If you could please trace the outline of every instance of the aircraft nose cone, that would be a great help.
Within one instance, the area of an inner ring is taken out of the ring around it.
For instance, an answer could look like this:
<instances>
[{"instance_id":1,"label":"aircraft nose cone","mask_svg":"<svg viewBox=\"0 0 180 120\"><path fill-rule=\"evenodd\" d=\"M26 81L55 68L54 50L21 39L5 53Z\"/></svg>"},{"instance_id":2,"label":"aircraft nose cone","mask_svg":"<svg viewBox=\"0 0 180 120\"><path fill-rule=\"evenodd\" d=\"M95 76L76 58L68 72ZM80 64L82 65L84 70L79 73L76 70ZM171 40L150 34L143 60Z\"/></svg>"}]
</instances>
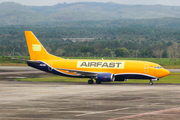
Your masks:
<instances>
[{"instance_id":1,"label":"aircraft nose cone","mask_svg":"<svg viewBox=\"0 0 180 120\"><path fill-rule=\"evenodd\" d=\"M164 69L163 72L164 76L166 76L170 74L170 72L168 70Z\"/></svg>"}]
</instances>

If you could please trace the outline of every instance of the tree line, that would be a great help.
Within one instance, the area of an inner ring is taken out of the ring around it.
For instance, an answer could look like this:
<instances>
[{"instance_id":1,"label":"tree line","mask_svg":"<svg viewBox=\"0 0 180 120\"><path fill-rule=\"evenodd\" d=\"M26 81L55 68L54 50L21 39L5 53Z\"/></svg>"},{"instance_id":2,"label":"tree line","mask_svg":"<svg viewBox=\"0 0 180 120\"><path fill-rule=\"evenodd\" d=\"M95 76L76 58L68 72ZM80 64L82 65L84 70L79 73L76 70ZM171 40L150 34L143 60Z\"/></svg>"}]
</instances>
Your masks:
<instances>
[{"instance_id":1,"label":"tree line","mask_svg":"<svg viewBox=\"0 0 180 120\"><path fill-rule=\"evenodd\" d=\"M179 55L180 31L180 29L175 28L171 27L164 29L165 28L145 27L139 26L133 27L129 26L125 27L79 27L45 26L10 26L6 27L0 27L0 56L12 56L14 51L15 56L28 56L28 51L24 35L24 31L27 30L33 31L36 36L45 47L49 53L57 55L63 57L69 57L67 56L75 57L88 57L92 56L97 57L134 57L151 58L156 57L159 59L163 57L165 58L169 57L172 62L178 61ZM78 42L74 42L70 40L65 41L61 38L94 38L94 40L92 41Z\"/></svg>"}]
</instances>

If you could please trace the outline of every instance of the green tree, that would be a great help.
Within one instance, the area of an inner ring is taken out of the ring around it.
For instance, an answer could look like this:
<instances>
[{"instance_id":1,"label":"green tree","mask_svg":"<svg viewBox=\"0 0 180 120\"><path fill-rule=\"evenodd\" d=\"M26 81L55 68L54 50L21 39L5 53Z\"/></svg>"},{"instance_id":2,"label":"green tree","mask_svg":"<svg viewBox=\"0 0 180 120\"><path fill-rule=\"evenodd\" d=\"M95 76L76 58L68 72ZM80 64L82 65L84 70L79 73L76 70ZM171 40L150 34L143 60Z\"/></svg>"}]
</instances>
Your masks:
<instances>
[{"instance_id":1,"label":"green tree","mask_svg":"<svg viewBox=\"0 0 180 120\"><path fill-rule=\"evenodd\" d=\"M168 54L167 51L164 51L162 54L162 58L168 58Z\"/></svg>"},{"instance_id":2,"label":"green tree","mask_svg":"<svg viewBox=\"0 0 180 120\"><path fill-rule=\"evenodd\" d=\"M82 46L80 49L81 52L83 53L92 52L92 47L86 46Z\"/></svg>"},{"instance_id":3,"label":"green tree","mask_svg":"<svg viewBox=\"0 0 180 120\"><path fill-rule=\"evenodd\" d=\"M107 57L111 56L111 49L105 48L103 51L103 56Z\"/></svg>"},{"instance_id":4,"label":"green tree","mask_svg":"<svg viewBox=\"0 0 180 120\"><path fill-rule=\"evenodd\" d=\"M59 49L56 50L56 55L62 56L65 52L64 50L59 48Z\"/></svg>"},{"instance_id":5,"label":"green tree","mask_svg":"<svg viewBox=\"0 0 180 120\"><path fill-rule=\"evenodd\" d=\"M119 48L115 50L115 53L117 57L128 57L129 55L129 51L125 48Z\"/></svg>"}]
</instances>

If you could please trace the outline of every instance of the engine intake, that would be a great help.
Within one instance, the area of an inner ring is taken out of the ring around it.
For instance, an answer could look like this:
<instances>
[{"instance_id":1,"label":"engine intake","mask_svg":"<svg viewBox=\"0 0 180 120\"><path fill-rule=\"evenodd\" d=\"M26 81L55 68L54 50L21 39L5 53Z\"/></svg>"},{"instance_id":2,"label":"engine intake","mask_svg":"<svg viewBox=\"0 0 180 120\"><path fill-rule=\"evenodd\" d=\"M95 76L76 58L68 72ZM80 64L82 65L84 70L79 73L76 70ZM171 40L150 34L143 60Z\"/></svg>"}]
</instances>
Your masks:
<instances>
[{"instance_id":1,"label":"engine intake","mask_svg":"<svg viewBox=\"0 0 180 120\"><path fill-rule=\"evenodd\" d=\"M111 82L115 80L114 74L110 73L100 73L102 74L98 74L96 78L97 81L104 82Z\"/></svg>"}]
</instances>

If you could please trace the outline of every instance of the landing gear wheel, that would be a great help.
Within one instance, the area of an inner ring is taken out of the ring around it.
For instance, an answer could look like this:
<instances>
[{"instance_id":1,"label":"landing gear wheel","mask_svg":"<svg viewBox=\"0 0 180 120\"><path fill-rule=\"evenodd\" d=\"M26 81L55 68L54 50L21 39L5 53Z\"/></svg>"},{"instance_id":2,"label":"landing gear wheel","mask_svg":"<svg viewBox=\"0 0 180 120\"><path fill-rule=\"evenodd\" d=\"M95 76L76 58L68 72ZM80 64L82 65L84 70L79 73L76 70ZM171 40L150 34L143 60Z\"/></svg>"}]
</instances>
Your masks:
<instances>
[{"instance_id":1,"label":"landing gear wheel","mask_svg":"<svg viewBox=\"0 0 180 120\"><path fill-rule=\"evenodd\" d=\"M96 84L101 84L101 81L96 80Z\"/></svg>"},{"instance_id":2,"label":"landing gear wheel","mask_svg":"<svg viewBox=\"0 0 180 120\"><path fill-rule=\"evenodd\" d=\"M151 79L149 83L151 85L153 85L153 83Z\"/></svg>"},{"instance_id":3,"label":"landing gear wheel","mask_svg":"<svg viewBox=\"0 0 180 120\"><path fill-rule=\"evenodd\" d=\"M153 82L148 83L151 85L153 85Z\"/></svg>"},{"instance_id":4,"label":"landing gear wheel","mask_svg":"<svg viewBox=\"0 0 180 120\"><path fill-rule=\"evenodd\" d=\"M95 82L92 80L88 80L88 84L93 84Z\"/></svg>"}]
</instances>

